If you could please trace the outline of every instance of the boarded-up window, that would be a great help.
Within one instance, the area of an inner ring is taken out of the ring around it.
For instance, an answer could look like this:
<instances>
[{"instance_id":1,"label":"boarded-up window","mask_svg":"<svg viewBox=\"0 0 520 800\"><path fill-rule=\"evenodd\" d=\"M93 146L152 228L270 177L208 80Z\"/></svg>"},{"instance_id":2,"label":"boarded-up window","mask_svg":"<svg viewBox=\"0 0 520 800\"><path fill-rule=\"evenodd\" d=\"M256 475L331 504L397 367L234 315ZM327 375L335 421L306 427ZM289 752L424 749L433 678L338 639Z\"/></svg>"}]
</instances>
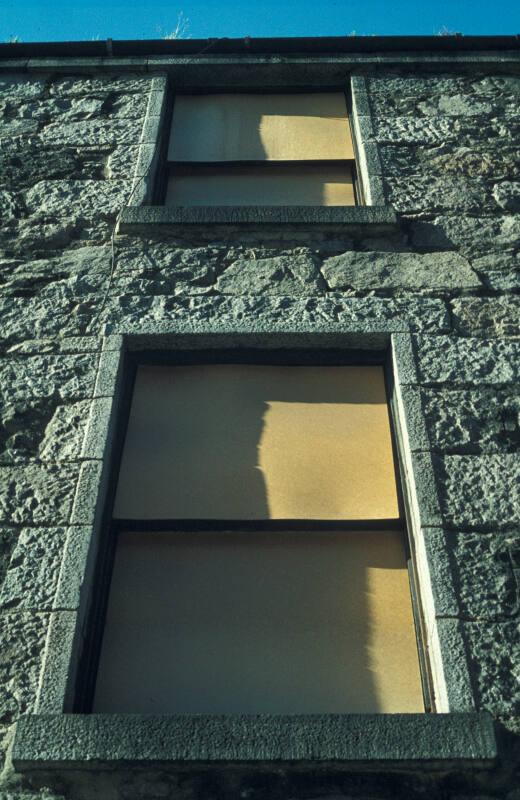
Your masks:
<instances>
[{"instance_id":1,"label":"boarded-up window","mask_svg":"<svg viewBox=\"0 0 520 800\"><path fill-rule=\"evenodd\" d=\"M381 366L296 366L201 364L184 366L142 366L138 368L115 502L116 551L93 710L117 713L299 713L414 712L424 710L408 579L404 526L400 520L387 398Z\"/></svg>"},{"instance_id":2,"label":"boarded-up window","mask_svg":"<svg viewBox=\"0 0 520 800\"><path fill-rule=\"evenodd\" d=\"M301 94L242 94L178 95L175 100L168 151L169 173L166 203L172 205L355 205L354 182L354 154L345 98L343 93L305 93Z\"/></svg>"}]
</instances>

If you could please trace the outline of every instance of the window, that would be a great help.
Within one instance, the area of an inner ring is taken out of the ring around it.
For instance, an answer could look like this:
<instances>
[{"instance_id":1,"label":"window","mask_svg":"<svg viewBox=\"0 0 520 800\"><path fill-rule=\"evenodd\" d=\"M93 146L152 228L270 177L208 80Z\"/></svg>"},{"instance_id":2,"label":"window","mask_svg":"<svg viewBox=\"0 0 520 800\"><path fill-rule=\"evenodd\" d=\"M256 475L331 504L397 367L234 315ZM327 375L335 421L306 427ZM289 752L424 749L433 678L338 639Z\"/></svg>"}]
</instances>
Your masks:
<instances>
[{"instance_id":1,"label":"window","mask_svg":"<svg viewBox=\"0 0 520 800\"><path fill-rule=\"evenodd\" d=\"M95 712L175 714L413 712L424 710L408 578L404 526L400 515L383 367L379 366L311 366L304 364L227 363L141 364L137 370L114 507L115 554L93 704Z\"/></svg>"},{"instance_id":2,"label":"window","mask_svg":"<svg viewBox=\"0 0 520 800\"><path fill-rule=\"evenodd\" d=\"M287 205L342 206L356 204L354 154L345 96L341 93L304 93L300 94L237 94L179 95L175 98L168 154L169 174L165 204L180 206L245 205Z\"/></svg>"}]
</instances>

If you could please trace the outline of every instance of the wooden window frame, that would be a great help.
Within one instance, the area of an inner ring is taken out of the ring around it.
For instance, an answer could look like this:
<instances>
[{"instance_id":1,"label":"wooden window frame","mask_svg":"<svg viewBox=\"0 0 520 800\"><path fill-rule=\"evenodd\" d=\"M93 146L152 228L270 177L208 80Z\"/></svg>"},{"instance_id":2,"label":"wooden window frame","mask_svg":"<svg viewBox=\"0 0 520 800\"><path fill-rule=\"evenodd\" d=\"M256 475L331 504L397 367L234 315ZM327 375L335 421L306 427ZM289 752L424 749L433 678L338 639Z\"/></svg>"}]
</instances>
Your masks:
<instances>
[{"instance_id":1,"label":"wooden window frame","mask_svg":"<svg viewBox=\"0 0 520 800\"><path fill-rule=\"evenodd\" d=\"M113 571L119 531L220 531L301 531L310 530L318 532L370 530L376 532L402 530L409 578L412 608L425 713L435 712L432 674L425 646L425 626L416 577L415 560L407 523L408 511L401 484L403 472L396 443L393 401L393 374L388 352L378 351L316 350L250 350L237 348L228 350L151 351L127 355L113 467L110 475L105 530L97 560L86 640L80 660L72 706L73 713L87 714L92 712L93 703L109 597L111 577ZM117 519L113 518L113 509L138 366L144 365L160 366L203 365L233 364L295 366L383 366L388 408L399 512L399 518L388 520L227 520L163 519L159 520Z\"/></svg>"}]
</instances>

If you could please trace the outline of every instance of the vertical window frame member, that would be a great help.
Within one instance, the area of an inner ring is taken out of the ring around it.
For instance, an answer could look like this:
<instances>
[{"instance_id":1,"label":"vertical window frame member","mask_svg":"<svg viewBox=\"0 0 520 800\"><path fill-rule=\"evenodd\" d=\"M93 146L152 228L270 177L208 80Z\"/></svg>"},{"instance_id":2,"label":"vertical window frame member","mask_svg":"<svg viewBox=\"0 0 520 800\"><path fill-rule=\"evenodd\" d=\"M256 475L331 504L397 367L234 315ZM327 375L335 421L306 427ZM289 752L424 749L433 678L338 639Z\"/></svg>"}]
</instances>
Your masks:
<instances>
[{"instance_id":1,"label":"vertical window frame member","mask_svg":"<svg viewBox=\"0 0 520 800\"><path fill-rule=\"evenodd\" d=\"M415 631L423 696L426 713L436 713L434 685L431 663L428 655L425 616L422 603L416 563L417 559L412 534L411 512L408 502L408 497L404 489L407 479L402 452L402 444L397 423L398 413L395 392L395 376L391 356L387 352L384 364L385 383L389 410L390 427L394 460L399 507L403 523L405 548Z\"/></svg>"},{"instance_id":2,"label":"vertical window frame member","mask_svg":"<svg viewBox=\"0 0 520 800\"><path fill-rule=\"evenodd\" d=\"M365 192L358 165L360 162L359 143L355 131L353 107L352 94L352 90L344 92L346 100L347 116L349 122L351 135L352 144L354 152L354 159L352 163L352 170L356 205L363 206L367 205Z\"/></svg>"},{"instance_id":3,"label":"vertical window frame member","mask_svg":"<svg viewBox=\"0 0 520 800\"><path fill-rule=\"evenodd\" d=\"M167 207L176 207L180 204L167 204L168 187L170 180L174 178L176 169L188 173L190 168L195 171L191 174L196 174L198 168L204 168L221 165L235 171L248 164L252 167L266 166L267 170L274 166L283 169L294 167L299 164L312 166L316 165L331 166L348 165L352 179L354 203L345 207L366 205L365 196L358 166L359 150L356 141L352 111L352 99L350 91L343 88L320 88L316 87L280 88L264 90L243 86L238 92L231 89L220 89L213 92L207 91L170 92L166 117L165 134L161 144L162 162L165 166L156 187L156 200ZM249 94L266 95L289 94L342 94L345 98L346 119L348 123L354 155L353 159L273 161L266 160L245 162L238 160L233 161L191 162L170 160L168 156L170 139L173 129L176 97L185 95L192 96L222 93L229 94Z\"/></svg>"},{"instance_id":4,"label":"vertical window frame member","mask_svg":"<svg viewBox=\"0 0 520 800\"><path fill-rule=\"evenodd\" d=\"M131 522L114 518L113 510L137 372L140 365L172 366L204 364L250 364L292 366L296 365L319 366L383 366L388 404L400 518L390 522L389 529L399 528L403 533L410 585L412 608L425 713L434 712L431 669L425 646L424 621L414 565L415 557L410 535L409 514L401 482L404 478L395 421L395 404L393 400L393 372L389 353L378 351L348 351L320 350L319 354L314 350L279 351L234 349L230 350L205 350L169 352L165 351L127 354L124 367L124 383L115 441L113 462L110 473L103 528L107 534L102 537L96 564L91 605L71 705L72 713L91 713L99 664L119 530L142 529L142 521ZM291 530L292 523L253 520L232 522L228 521L210 520L192 523L193 530L243 529L263 531L271 528ZM168 529L189 531L191 522L184 520L158 522L149 520L145 524L152 530ZM300 530L319 530L313 520L297 520ZM329 525L321 523L323 530L338 528L338 524L332 520ZM374 520L368 520L368 527L374 527ZM377 527L385 529L385 522ZM345 529L345 520L339 524Z\"/></svg>"}]
</instances>

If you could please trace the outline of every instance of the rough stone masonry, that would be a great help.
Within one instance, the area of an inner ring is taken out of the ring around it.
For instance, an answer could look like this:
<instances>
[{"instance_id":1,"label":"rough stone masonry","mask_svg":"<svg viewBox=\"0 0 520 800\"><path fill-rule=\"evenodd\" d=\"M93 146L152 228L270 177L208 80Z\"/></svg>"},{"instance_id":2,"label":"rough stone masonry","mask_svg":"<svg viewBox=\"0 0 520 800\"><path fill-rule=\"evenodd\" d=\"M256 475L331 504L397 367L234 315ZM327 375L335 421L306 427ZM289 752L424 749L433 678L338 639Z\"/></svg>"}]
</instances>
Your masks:
<instances>
[{"instance_id":1,"label":"rough stone masonry","mask_svg":"<svg viewBox=\"0 0 520 800\"><path fill-rule=\"evenodd\" d=\"M116 236L112 264L112 239L117 213L127 204L153 73L109 73L83 65L81 73L0 71L0 395L0 725L4 757L0 800L91 797L116 798L248 798L252 800L345 800L349 798L520 799L520 249L519 76L512 67L456 63L437 66L365 67L374 127L373 140L382 163L385 200L398 212L398 227L386 236L286 226L222 230L209 224L204 231ZM57 612L56 595L65 544L71 529L71 508L82 463L90 457L84 443L87 421L96 411L94 388L104 337L155 321L254 318L266 329L278 320L306 320L309 325L353 316L404 317L412 328L422 405L442 508L442 544L449 554L454 601L446 614L463 633L477 708L490 711L495 719L501 756L494 770L463 770L457 774L316 771L304 776L269 768L253 775L213 770L206 779L152 769L111 783L104 774L80 790L49 778L37 784L15 772L9 758L16 719L33 710L49 623Z\"/></svg>"}]
</instances>

